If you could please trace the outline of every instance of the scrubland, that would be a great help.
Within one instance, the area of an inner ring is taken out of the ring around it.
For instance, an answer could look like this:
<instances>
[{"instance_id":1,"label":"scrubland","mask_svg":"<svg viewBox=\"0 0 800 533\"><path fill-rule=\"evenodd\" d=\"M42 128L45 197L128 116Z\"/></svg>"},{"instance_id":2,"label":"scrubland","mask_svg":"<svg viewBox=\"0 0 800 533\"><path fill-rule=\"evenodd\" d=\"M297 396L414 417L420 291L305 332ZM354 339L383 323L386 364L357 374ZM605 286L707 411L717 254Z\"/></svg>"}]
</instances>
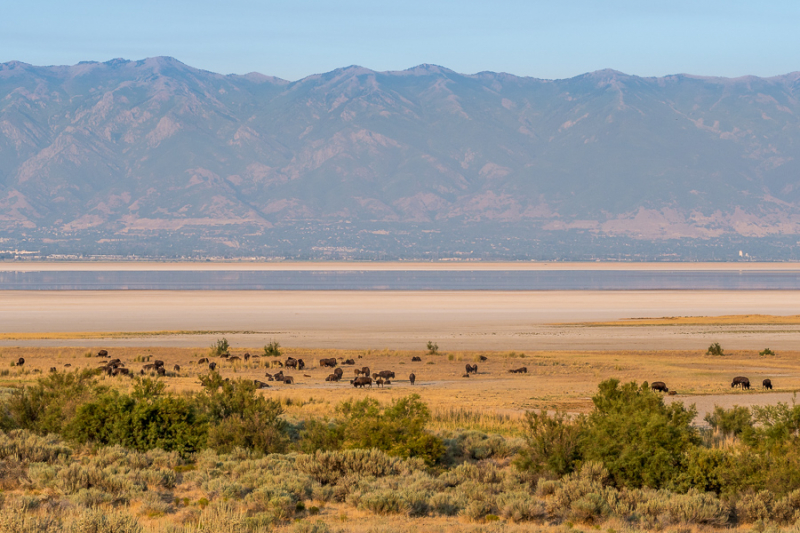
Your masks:
<instances>
[{"instance_id":1,"label":"scrubland","mask_svg":"<svg viewBox=\"0 0 800 533\"><path fill-rule=\"evenodd\" d=\"M235 347L230 354L240 356L246 351L260 357L232 362L212 355L217 372L196 361L210 355L208 348L114 348L108 356L120 359L137 375L110 377L98 372L97 348L3 348L0 352L0 532L76 532L441 531L695 531L728 528L759 531L796 529L800 515L800 408L793 405L791 392L800 386L798 352L762 355L752 351L725 351L725 356L707 356L705 350L645 352L622 351L452 352L284 349L280 357L266 357L261 349ZM316 368L318 358L351 358L374 371L393 369L398 375L389 387L355 390L346 382L324 382L331 369ZM284 371L297 379L293 386L270 381L267 389L257 389L253 381L278 370L274 361L302 357L308 368ZM733 407L778 391L787 401L777 405ZM167 376L137 373L144 363L165 360ZM731 392L731 376L749 375L755 390ZM691 405L693 398L713 398L718 407L698 413ZM656 394L643 381L665 381L676 396ZM770 377L777 389L768 394L757 389L762 377ZM466 363L479 365L479 373L462 378ZM527 374L510 374L507 370L527 366ZM418 377L413 387L406 378L412 370Z\"/></svg>"}]
</instances>

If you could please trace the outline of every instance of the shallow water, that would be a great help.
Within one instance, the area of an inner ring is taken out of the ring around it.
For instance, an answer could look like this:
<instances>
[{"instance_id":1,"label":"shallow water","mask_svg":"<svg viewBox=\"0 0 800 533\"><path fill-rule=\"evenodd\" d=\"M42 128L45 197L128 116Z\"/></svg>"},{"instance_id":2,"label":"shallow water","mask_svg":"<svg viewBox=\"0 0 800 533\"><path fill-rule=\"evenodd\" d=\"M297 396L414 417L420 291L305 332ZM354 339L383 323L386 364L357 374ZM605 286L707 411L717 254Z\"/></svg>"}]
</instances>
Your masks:
<instances>
[{"instance_id":1,"label":"shallow water","mask_svg":"<svg viewBox=\"0 0 800 533\"><path fill-rule=\"evenodd\" d=\"M305 271L188 271L22 271L0 272L0 290L366 290L436 291L465 290L521 291L562 290L800 290L800 272L775 270L709 271L699 270L627 271L590 270L528 271L421 271L417 270L395 271L351 270Z\"/></svg>"}]
</instances>

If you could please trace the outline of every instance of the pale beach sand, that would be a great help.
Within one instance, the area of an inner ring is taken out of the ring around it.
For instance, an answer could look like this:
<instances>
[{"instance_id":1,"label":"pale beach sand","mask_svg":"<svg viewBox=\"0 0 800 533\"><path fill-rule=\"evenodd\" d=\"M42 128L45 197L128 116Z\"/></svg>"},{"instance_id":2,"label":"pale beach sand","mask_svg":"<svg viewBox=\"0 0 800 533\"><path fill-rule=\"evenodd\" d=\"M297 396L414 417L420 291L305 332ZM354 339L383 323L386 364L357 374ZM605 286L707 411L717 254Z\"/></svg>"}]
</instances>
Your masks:
<instances>
[{"instance_id":1,"label":"pale beach sand","mask_svg":"<svg viewBox=\"0 0 800 533\"><path fill-rule=\"evenodd\" d=\"M0 291L0 333L29 332L67 332L188 330L251 332L255 333L225 335L239 345L258 346L274 338L286 346L365 349L418 349L432 339L444 349L473 350L627 349L636 350L675 349L699 349L714 341L735 349L795 349L800 343L800 325L760 326L663 326L599 327L552 325L558 323L607 321L633 317L708 316L739 314L797 315L800 311L800 292L786 291L423 291ZM105 343L110 346L203 346L219 336L214 334L203 336L192 335L113 339ZM86 345L82 340L10 340L3 340L0 345Z\"/></svg>"}]
</instances>

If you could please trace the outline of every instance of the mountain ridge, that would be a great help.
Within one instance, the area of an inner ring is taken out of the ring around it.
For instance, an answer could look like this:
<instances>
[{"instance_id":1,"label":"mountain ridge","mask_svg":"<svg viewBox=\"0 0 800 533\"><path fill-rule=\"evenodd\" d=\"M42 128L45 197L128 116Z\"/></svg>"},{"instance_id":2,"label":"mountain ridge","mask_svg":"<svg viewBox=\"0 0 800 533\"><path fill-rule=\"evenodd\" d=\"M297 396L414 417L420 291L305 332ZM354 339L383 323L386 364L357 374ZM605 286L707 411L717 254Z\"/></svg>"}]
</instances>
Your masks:
<instances>
[{"instance_id":1,"label":"mountain ridge","mask_svg":"<svg viewBox=\"0 0 800 533\"><path fill-rule=\"evenodd\" d=\"M259 235L265 247L278 227L300 250L325 241L323 225L355 223L361 232L386 231L384 224L401 225L392 232L441 231L445 237L454 227L471 228L491 241L490 224L543 239L572 232L650 240L790 236L800 233L800 71L772 77L709 78L683 74L645 78L605 69L562 80L548 80L491 72L464 74L426 63L401 71L375 71L355 65L290 81L257 73L224 75L197 69L167 56L134 61L117 59L66 66L40 67L18 62L0 63L0 232L8 242L95 242L118 239L157 240L160 232L189 232L193 241L206 239L232 248L241 234ZM319 226L300 235L299 225Z\"/></svg>"}]
</instances>

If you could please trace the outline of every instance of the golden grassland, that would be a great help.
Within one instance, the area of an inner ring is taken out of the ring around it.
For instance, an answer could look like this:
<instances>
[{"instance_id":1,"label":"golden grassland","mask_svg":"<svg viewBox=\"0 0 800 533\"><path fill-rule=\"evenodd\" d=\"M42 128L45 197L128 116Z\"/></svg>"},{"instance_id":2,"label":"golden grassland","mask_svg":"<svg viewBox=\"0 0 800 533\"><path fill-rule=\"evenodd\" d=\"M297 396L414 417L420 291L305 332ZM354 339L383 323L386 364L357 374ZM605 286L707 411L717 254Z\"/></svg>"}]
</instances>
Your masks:
<instances>
[{"instance_id":1,"label":"golden grassland","mask_svg":"<svg viewBox=\"0 0 800 533\"><path fill-rule=\"evenodd\" d=\"M779 316L775 315L753 314L749 315L696 316L681 316L650 318L629 318L611 321L571 323L573 325L594 327L637 326L716 326L739 325L800 325L800 315Z\"/></svg>"},{"instance_id":2,"label":"golden grassland","mask_svg":"<svg viewBox=\"0 0 800 533\"><path fill-rule=\"evenodd\" d=\"M591 398L601 381L612 378L628 381L663 381L678 394L673 399L704 399L709 406L751 403L760 396L773 402L776 393L784 393L786 402L800 386L800 351L782 351L772 356L760 356L757 350L726 351L724 356L709 356L701 350L626 351L542 351L528 352L458 351L429 355L423 351L311 349L283 348L281 361L288 357L303 358L308 366L303 370L283 369L296 380L292 386L272 381L262 393L282 399L288 417L330 416L338 403L347 399L371 396L383 404L415 392L432 408L434 426L443 429L475 429L509 435L520 432L519 422L525 411L533 409L560 409L572 412L586 412L592 408ZM103 361L95 356L102 345L82 347L0 347L0 389L33 382L52 369L67 370L99 367ZM164 360L171 375L164 378L170 390L177 392L200 390L198 375L208 372L207 365L196 363L200 358L209 357L209 347L183 348L153 346L148 348L123 347L109 349L109 356L120 359L136 375L147 361ZM260 356L245 362L213 358L222 377L268 381L264 374L278 372L277 358L263 356L263 348L233 347L230 355L241 356L246 352ZM332 369L318 367L318 359L329 357L356 360L356 367L369 366L371 371L392 370L397 374L390 386L355 389L348 383L355 373L353 367L343 365L344 379L339 383L325 382ZM754 387L749 391L731 390L731 378L738 375L748 376ZM104 377L101 381L111 386L130 389L133 383L128 377ZM466 363L478 364L478 374L463 378ZM771 378L775 389L766 395L759 384L765 378ZM527 366L528 374L510 374L509 369ZM417 383L412 387L408 378L413 371ZM11 365L21 357L25 359L24 366ZM411 362L413 356L420 356L423 362Z\"/></svg>"}]
</instances>

